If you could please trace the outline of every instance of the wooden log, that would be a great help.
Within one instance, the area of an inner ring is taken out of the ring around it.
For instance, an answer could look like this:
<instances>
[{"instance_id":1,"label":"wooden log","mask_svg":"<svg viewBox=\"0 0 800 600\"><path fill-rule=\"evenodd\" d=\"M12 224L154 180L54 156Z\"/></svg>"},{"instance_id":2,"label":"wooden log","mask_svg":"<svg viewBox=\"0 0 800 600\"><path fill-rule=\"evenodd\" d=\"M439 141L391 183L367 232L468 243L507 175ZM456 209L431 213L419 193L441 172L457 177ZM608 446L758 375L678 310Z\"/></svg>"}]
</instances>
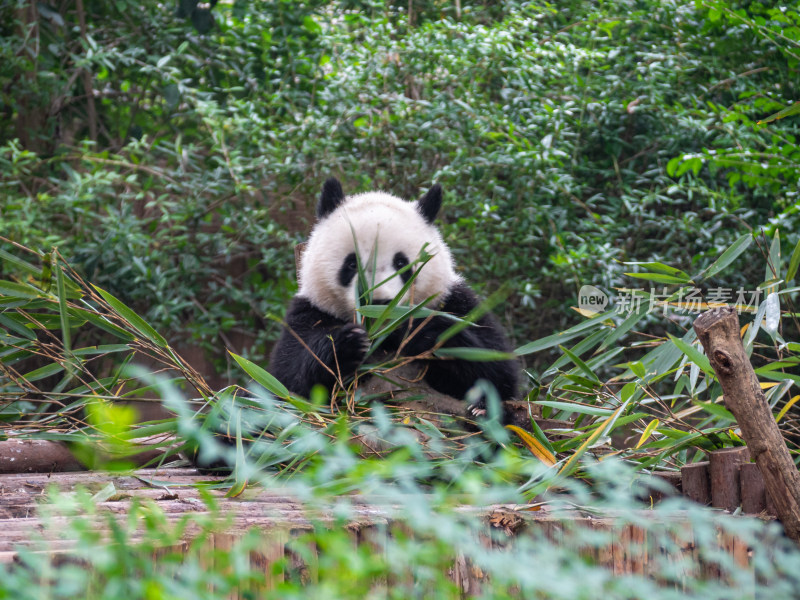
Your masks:
<instances>
[{"instance_id":1,"label":"wooden log","mask_svg":"<svg viewBox=\"0 0 800 600\"><path fill-rule=\"evenodd\" d=\"M26 473L37 472L48 473L62 471L79 471L84 469L83 465L74 457L63 443L46 440L11 439L0 442L0 473Z\"/></svg>"},{"instance_id":2,"label":"wooden log","mask_svg":"<svg viewBox=\"0 0 800 600\"><path fill-rule=\"evenodd\" d=\"M746 446L740 446L731 448L725 448L711 452L709 456L709 468L711 492L711 505L716 508L721 508L733 512L741 503L739 467L744 463L749 462L750 458L749 452Z\"/></svg>"},{"instance_id":3,"label":"wooden log","mask_svg":"<svg viewBox=\"0 0 800 600\"><path fill-rule=\"evenodd\" d=\"M73 472L82 471L87 468L73 456L66 444L57 441L28 439L9 439L0 442L0 474ZM163 442L162 436L155 438L145 438L132 440L132 442L141 446L141 450L136 454L119 459L140 466L156 460L164 454L168 448L154 445ZM105 455L105 460L111 460L113 456ZM101 446L98 450L103 457Z\"/></svg>"},{"instance_id":4,"label":"wooden log","mask_svg":"<svg viewBox=\"0 0 800 600\"><path fill-rule=\"evenodd\" d=\"M685 465L681 468L682 486L681 484L683 494L690 499L702 505L707 506L711 504L711 494L709 470L709 463L706 461Z\"/></svg>"},{"instance_id":5,"label":"wooden log","mask_svg":"<svg viewBox=\"0 0 800 600\"><path fill-rule=\"evenodd\" d=\"M740 486L742 511L747 514L758 514L766 511L766 495L763 477L757 465L749 462L740 465Z\"/></svg>"},{"instance_id":6,"label":"wooden log","mask_svg":"<svg viewBox=\"0 0 800 600\"><path fill-rule=\"evenodd\" d=\"M763 475L766 489L775 505L777 516L783 524L787 535L796 542L800 542L800 474L791 457L753 369L745 352L741 341L738 315L732 307L707 311L695 320L694 327L722 387L726 405L736 418L751 455Z\"/></svg>"}]
</instances>

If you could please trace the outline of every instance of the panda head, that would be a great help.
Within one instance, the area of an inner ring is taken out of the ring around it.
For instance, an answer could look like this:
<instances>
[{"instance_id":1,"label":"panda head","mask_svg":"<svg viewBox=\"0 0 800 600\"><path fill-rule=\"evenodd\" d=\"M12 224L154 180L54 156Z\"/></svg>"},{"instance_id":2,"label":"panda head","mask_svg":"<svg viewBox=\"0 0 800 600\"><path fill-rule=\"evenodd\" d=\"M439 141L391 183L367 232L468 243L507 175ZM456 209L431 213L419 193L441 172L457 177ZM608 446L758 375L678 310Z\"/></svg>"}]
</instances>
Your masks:
<instances>
[{"instance_id":1,"label":"panda head","mask_svg":"<svg viewBox=\"0 0 800 600\"><path fill-rule=\"evenodd\" d=\"M299 294L318 308L343 320L351 320L354 314L358 274L356 253L370 285L388 280L373 291L373 301L389 301L396 296L411 275L410 269L396 276L391 276L417 259L423 249L433 256L420 270L411 288L402 299L402 303L418 302L431 296L438 296L432 303L442 300L450 289L462 280L455 270L451 253L433 223L441 205L442 195L441 185L436 184L417 202L409 202L383 192L370 192L346 197L338 180L332 178L325 181L317 209L317 218L304 252L299 274Z\"/></svg>"}]
</instances>

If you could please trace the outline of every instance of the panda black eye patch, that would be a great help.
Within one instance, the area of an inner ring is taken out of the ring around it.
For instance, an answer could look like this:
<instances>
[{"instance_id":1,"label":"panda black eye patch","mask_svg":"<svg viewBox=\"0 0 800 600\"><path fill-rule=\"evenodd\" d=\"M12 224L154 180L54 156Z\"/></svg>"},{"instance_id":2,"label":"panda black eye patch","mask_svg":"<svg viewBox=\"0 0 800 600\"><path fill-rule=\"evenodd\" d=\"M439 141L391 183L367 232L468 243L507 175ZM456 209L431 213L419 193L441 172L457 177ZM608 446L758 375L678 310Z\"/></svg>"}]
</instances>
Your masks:
<instances>
[{"instance_id":1,"label":"panda black eye patch","mask_svg":"<svg viewBox=\"0 0 800 600\"><path fill-rule=\"evenodd\" d=\"M338 276L339 282L343 287L347 287L353 279L356 274L358 269L357 260L355 253L350 253L345 258L339 271Z\"/></svg>"},{"instance_id":2,"label":"panda black eye patch","mask_svg":"<svg viewBox=\"0 0 800 600\"><path fill-rule=\"evenodd\" d=\"M396 271L399 271L408 265L409 261L405 254L401 252L397 252L393 258L393 266ZM405 284L410 278L412 273L412 269L408 269L400 274L401 278Z\"/></svg>"}]
</instances>

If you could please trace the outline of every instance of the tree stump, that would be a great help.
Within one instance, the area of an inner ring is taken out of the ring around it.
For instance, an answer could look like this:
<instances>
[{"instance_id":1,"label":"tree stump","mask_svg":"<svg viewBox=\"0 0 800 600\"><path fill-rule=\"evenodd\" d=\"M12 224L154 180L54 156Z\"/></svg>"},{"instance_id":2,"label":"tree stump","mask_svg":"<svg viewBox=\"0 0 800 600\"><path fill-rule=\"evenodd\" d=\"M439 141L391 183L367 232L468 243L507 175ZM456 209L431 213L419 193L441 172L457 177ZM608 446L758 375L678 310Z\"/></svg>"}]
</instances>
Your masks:
<instances>
[{"instance_id":1,"label":"tree stump","mask_svg":"<svg viewBox=\"0 0 800 600\"><path fill-rule=\"evenodd\" d=\"M694 321L694 327L722 387L726 406L735 416L751 455L763 475L766 490L774 504L777 516L783 524L787 535L796 542L800 542L800 475L791 457L741 341L738 315L733 308L722 308L703 313Z\"/></svg>"},{"instance_id":2,"label":"tree stump","mask_svg":"<svg viewBox=\"0 0 800 600\"><path fill-rule=\"evenodd\" d=\"M741 499L742 511L746 514L759 514L767 511L767 503L766 494L763 477L757 465L753 463L746 463L741 465L740 471L741 493Z\"/></svg>"},{"instance_id":3,"label":"tree stump","mask_svg":"<svg viewBox=\"0 0 800 600\"><path fill-rule=\"evenodd\" d=\"M748 448L743 446L726 448L710 452L709 459L710 465L709 469L711 486L711 505L716 508L721 508L732 512L741 505L740 482L740 466L744 463L748 463L750 459Z\"/></svg>"},{"instance_id":4,"label":"tree stump","mask_svg":"<svg viewBox=\"0 0 800 600\"><path fill-rule=\"evenodd\" d=\"M681 469L683 494L692 500L702 505L711 505L711 492L709 470L709 463L706 461L684 465Z\"/></svg>"}]
</instances>

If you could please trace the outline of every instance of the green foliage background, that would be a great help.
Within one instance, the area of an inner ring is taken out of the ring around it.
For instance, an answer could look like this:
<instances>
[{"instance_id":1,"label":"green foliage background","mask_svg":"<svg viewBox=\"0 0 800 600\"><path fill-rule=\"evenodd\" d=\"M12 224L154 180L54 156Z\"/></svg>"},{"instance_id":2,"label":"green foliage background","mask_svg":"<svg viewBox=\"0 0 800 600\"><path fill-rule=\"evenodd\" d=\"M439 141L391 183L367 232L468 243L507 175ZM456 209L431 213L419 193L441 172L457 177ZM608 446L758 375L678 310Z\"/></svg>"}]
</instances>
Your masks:
<instances>
[{"instance_id":1,"label":"green foliage background","mask_svg":"<svg viewBox=\"0 0 800 600\"><path fill-rule=\"evenodd\" d=\"M758 286L775 292L774 303L747 320L746 344L771 404L797 458L800 421L789 411L800 398L788 391L800 383L793 283L800 261L798 238L800 14L796 7L724 0L565 2L402 0L159 2L77 0L54 3L11 0L0 4L0 397L2 422L33 423L33 437L71 441L83 457L98 457L96 442L111 437L120 456L142 435L171 435L234 460L234 493L251 483L290 485L307 506L336 507L343 525L351 492L379 493L414 534L391 530L383 553L353 546L344 529L321 524L307 537L321 549L320 578L310 584L287 578L272 594L277 597L364 597L391 581L386 597L462 596L443 574L462 553L491 575L486 597L590 598L599 588L610 597L749 597L751 581L781 598L797 589L797 550L756 520L715 521L702 509L660 505L653 512L687 509L691 526L665 530L657 518L648 525L654 549L689 547L682 534L695 533L700 560L719 568L719 582L706 581L690 557L674 566L666 553L657 577L619 577L578 550L612 540L565 530L561 544L534 534L514 547L484 548L475 522L453 506L526 502L556 486L569 505L616 513L636 524L645 493L617 460L592 461L607 449L640 469L675 469L714 448L742 443L691 328L667 338L663 324L638 313L580 319L570 310L583 283L611 288L632 285L624 272L639 269L643 289L668 279L672 288ZM331 411L327 398L291 398L259 366L276 331L267 314L281 314L295 287L293 245L305 235L322 180L339 176L349 193L378 187L411 199L437 180L448 190L441 227L467 278L486 295L509 282L512 291L501 315L526 361L561 350L530 392L547 415L571 422L574 437L536 435L539 444L555 456L558 470L543 468L497 426L492 444L473 440L457 450L419 414L395 430L382 406L373 409L374 425ZM122 588L134 597L218 597L264 580L245 560L256 540L247 538L209 570L200 546L153 563L153 552L179 538L152 507L132 506L129 523L142 522L149 535L141 539L121 525L114 531L119 545L98 551L98 536L73 517L84 566L51 563L46 553L24 552L17 567L1 568L0 597L119 597ZM200 346L224 372L228 346L245 373L284 401L246 395L235 386L216 392L171 350L170 344ZM135 355L171 367L179 385L211 407L204 423L176 390L147 377L137 385L122 367ZM167 405L178 417L133 427L133 413L110 402L133 395ZM238 424L235 447L215 447L214 420L228 409L234 423L260 425L246 457ZM745 570L717 551L720 530L753 542L752 570ZM391 443L382 456L365 459L351 441L372 428ZM406 426L432 435L426 447L410 439ZM61 503L70 516L93 510L68 499ZM645 343L627 334L645 320ZM624 371L607 378L615 361ZM762 242L745 234L764 230Z\"/></svg>"},{"instance_id":2,"label":"green foliage background","mask_svg":"<svg viewBox=\"0 0 800 600\"><path fill-rule=\"evenodd\" d=\"M796 116L757 124L799 98L800 19L796 8L721 1L505 2L258 1L217 4L208 9L190 0L169 4L146 1L35 3L19 0L0 7L0 212L3 237L47 252L53 245L90 280L115 294L171 339L197 344L221 360L220 343L259 357L276 331L266 314L281 314L294 288L293 245L306 233L320 183L331 173L342 178L349 193L378 187L411 199L436 180L448 191L441 225L467 278L487 294L508 280L514 288L502 316L518 345L576 321L570 308L584 282L610 288L624 284L622 260L657 260L691 272L708 264L745 231L779 227L792 248L797 240L799 154ZM731 286L762 279L746 267L725 282Z\"/></svg>"}]
</instances>

